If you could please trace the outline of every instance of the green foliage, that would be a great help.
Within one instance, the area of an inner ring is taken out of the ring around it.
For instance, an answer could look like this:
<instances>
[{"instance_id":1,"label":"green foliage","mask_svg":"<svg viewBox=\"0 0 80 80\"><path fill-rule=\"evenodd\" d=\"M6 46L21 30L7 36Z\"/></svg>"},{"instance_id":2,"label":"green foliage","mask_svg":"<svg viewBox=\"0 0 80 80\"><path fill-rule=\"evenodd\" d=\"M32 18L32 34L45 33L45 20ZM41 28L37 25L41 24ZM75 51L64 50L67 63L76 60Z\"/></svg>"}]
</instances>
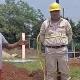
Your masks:
<instances>
[{"instance_id":1,"label":"green foliage","mask_svg":"<svg viewBox=\"0 0 80 80\"><path fill-rule=\"evenodd\" d=\"M35 10L32 6L31 8L28 4L21 0L17 2L14 1L16 0L5 0L5 4L0 4L0 32L4 33L2 34L5 35L6 39L10 42L14 42L18 40L22 32L25 32L26 34L27 35L32 34L33 31L33 37L36 37L39 32L40 27L42 22L43 22L44 18L44 17L40 10Z\"/></svg>"},{"instance_id":2,"label":"green foliage","mask_svg":"<svg viewBox=\"0 0 80 80\"><path fill-rule=\"evenodd\" d=\"M80 51L80 21L76 23L78 24L76 24L71 20L69 20L70 23L72 27L73 34L73 38L75 49L76 51Z\"/></svg>"},{"instance_id":3,"label":"green foliage","mask_svg":"<svg viewBox=\"0 0 80 80\"><path fill-rule=\"evenodd\" d=\"M75 42L79 43L80 41L80 20L76 25L71 19L70 22L72 27L73 33L73 38Z\"/></svg>"},{"instance_id":4,"label":"green foliage","mask_svg":"<svg viewBox=\"0 0 80 80\"><path fill-rule=\"evenodd\" d=\"M75 49L76 51L80 51L80 42L77 43L76 41L75 45Z\"/></svg>"}]
</instances>

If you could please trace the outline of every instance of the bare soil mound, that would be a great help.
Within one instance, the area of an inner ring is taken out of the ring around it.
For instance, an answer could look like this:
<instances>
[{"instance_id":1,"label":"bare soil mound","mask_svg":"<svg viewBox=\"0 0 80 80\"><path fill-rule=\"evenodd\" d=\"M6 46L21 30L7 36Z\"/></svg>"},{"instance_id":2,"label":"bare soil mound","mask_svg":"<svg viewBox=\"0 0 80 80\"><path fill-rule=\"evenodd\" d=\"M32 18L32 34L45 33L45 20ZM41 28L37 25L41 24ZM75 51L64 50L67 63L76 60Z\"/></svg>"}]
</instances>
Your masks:
<instances>
[{"instance_id":1,"label":"bare soil mound","mask_svg":"<svg viewBox=\"0 0 80 80\"><path fill-rule=\"evenodd\" d=\"M4 63L3 67L2 76L2 80L43 80L43 72L40 70L35 71L31 73L25 69L21 68L17 68L17 67L9 63Z\"/></svg>"}]
</instances>

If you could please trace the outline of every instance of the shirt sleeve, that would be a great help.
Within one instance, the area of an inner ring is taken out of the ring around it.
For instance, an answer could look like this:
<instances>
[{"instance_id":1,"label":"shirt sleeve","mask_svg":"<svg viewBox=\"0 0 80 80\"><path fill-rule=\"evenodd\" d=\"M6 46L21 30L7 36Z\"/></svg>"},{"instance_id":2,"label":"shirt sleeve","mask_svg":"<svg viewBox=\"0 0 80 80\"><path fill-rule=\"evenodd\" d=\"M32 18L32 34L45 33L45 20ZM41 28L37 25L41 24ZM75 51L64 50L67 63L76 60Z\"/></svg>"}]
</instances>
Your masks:
<instances>
[{"instance_id":1,"label":"shirt sleeve","mask_svg":"<svg viewBox=\"0 0 80 80\"><path fill-rule=\"evenodd\" d=\"M41 26L40 33L42 35L46 34L45 33L45 23L43 22Z\"/></svg>"},{"instance_id":2,"label":"shirt sleeve","mask_svg":"<svg viewBox=\"0 0 80 80\"><path fill-rule=\"evenodd\" d=\"M44 42L45 34L45 23L43 22L41 26L41 27L39 35L40 33L40 40L42 44Z\"/></svg>"},{"instance_id":3,"label":"shirt sleeve","mask_svg":"<svg viewBox=\"0 0 80 80\"><path fill-rule=\"evenodd\" d=\"M72 35L73 35L71 26L69 22L67 20L66 25L66 33L68 37L68 42L70 43L72 40Z\"/></svg>"},{"instance_id":4,"label":"shirt sleeve","mask_svg":"<svg viewBox=\"0 0 80 80\"><path fill-rule=\"evenodd\" d=\"M2 43L3 45L8 44L8 42L2 34L1 33L2 37Z\"/></svg>"}]
</instances>

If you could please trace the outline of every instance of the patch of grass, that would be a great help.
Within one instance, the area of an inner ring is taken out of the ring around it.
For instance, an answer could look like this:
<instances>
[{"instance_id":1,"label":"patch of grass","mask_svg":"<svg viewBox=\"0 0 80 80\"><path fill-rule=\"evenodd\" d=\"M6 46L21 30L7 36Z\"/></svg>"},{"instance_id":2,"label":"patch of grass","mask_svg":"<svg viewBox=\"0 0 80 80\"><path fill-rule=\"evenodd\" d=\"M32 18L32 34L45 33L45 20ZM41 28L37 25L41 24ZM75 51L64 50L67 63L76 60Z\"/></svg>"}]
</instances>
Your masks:
<instances>
[{"instance_id":1,"label":"patch of grass","mask_svg":"<svg viewBox=\"0 0 80 80\"><path fill-rule=\"evenodd\" d=\"M78 66L70 66L70 74L72 78L71 80L80 80L80 67Z\"/></svg>"},{"instance_id":2,"label":"patch of grass","mask_svg":"<svg viewBox=\"0 0 80 80\"><path fill-rule=\"evenodd\" d=\"M42 68L39 61L37 61L39 60L30 62L22 63L15 63L13 64L20 68L24 68L30 71L31 72Z\"/></svg>"}]
</instances>

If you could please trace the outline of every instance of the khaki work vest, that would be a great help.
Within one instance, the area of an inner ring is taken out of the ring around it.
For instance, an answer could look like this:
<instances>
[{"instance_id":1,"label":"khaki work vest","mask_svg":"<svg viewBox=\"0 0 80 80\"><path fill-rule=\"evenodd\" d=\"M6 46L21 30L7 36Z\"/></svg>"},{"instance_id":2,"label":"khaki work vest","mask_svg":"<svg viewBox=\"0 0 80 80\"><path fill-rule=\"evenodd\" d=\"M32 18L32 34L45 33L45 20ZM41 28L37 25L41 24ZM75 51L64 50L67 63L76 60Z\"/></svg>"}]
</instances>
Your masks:
<instances>
[{"instance_id":1,"label":"khaki work vest","mask_svg":"<svg viewBox=\"0 0 80 80\"><path fill-rule=\"evenodd\" d=\"M66 27L65 29L66 26L62 18L61 19L60 21L56 23L50 24L50 21L48 21L47 25L48 25L45 30L45 36L44 45L53 46L67 45L68 43L68 38L66 34Z\"/></svg>"}]
</instances>

